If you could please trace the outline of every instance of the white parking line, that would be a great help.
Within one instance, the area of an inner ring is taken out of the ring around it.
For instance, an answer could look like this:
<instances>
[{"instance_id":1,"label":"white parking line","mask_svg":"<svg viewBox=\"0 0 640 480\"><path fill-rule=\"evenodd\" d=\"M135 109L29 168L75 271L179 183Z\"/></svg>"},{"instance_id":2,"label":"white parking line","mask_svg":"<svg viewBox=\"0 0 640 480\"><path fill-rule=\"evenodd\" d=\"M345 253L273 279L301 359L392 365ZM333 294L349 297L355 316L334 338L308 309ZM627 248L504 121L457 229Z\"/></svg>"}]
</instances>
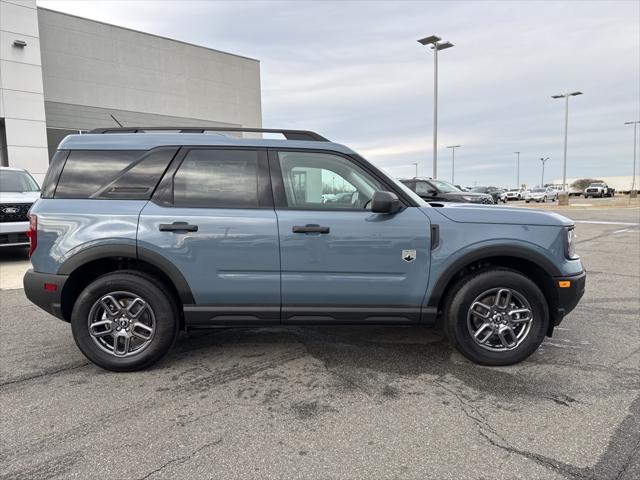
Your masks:
<instances>
[{"instance_id":1,"label":"white parking line","mask_svg":"<svg viewBox=\"0 0 640 480\"><path fill-rule=\"evenodd\" d=\"M628 226L640 226L640 223L623 222L601 221L574 220L574 223L593 224L613 225Z\"/></svg>"},{"instance_id":2,"label":"white parking line","mask_svg":"<svg viewBox=\"0 0 640 480\"><path fill-rule=\"evenodd\" d=\"M628 228L619 230L613 232L613 234L623 233L631 231L633 231L633 229L631 228Z\"/></svg>"}]
</instances>

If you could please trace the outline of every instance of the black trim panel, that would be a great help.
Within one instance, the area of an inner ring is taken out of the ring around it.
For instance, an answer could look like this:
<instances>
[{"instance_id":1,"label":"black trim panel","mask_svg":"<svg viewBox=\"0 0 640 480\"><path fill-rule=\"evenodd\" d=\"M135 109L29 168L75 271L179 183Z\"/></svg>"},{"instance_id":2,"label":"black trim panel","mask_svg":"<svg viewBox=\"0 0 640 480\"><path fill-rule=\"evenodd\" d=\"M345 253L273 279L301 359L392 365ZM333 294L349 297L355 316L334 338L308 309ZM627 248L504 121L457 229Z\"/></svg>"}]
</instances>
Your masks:
<instances>
[{"instance_id":1,"label":"black trim panel","mask_svg":"<svg viewBox=\"0 0 640 480\"><path fill-rule=\"evenodd\" d=\"M282 308L282 324L394 324L416 324L420 322L421 307L409 307L391 306L385 307L351 306L328 307L324 306L288 306Z\"/></svg>"},{"instance_id":2,"label":"black trim panel","mask_svg":"<svg viewBox=\"0 0 640 480\"><path fill-rule=\"evenodd\" d=\"M194 304L195 302L190 288L186 280L177 267L163 256L157 253L142 247L137 247L131 244L108 244L91 247L81 251L76 254L63 263L58 270L57 275L69 275L78 268L90 262L106 258L115 258L120 257L124 258L137 259L147 262L158 268L168 277L175 287L183 304Z\"/></svg>"},{"instance_id":3,"label":"black trim panel","mask_svg":"<svg viewBox=\"0 0 640 480\"><path fill-rule=\"evenodd\" d=\"M532 262L541 268L550 276L562 276L562 272L548 259L532 250L522 247L510 245L491 245L493 246L482 247L470 252L449 265L445 271L437 280L428 300L428 306L433 307L437 307L444 292L446 287L456 274L467 265L491 257L513 257Z\"/></svg>"},{"instance_id":4,"label":"black trim panel","mask_svg":"<svg viewBox=\"0 0 640 480\"><path fill-rule=\"evenodd\" d=\"M245 305L223 305L219 306L205 305L184 305L184 309L185 323L188 328L203 328L223 326L244 326L277 325L280 323L280 306L264 305L255 306Z\"/></svg>"},{"instance_id":5,"label":"black trim panel","mask_svg":"<svg viewBox=\"0 0 640 480\"><path fill-rule=\"evenodd\" d=\"M28 269L23 278L23 284L26 297L33 303L42 309L60 319L65 320L62 313L61 302L61 298L63 289L68 277L67 275L61 275L38 273L32 269ZM49 291L44 288L45 283L56 285L56 291Z\"/></svg>"},{"instance_id":6,"label":"black trim panel","mask_svg":"<svg viewBox=\"0 0 640 480\"><path fill-rule=\"evenodd\" d=\"M559 325L564 317L572 311L577 305L585 292L586 276L586 272L582 272L581 274L571 276L559 277L554 277L554 283L558 298L558 303L557 314L554 320L554 326ZM571 288L559 288L559 281L571 281Z\"/></svg>"}]
</instances>

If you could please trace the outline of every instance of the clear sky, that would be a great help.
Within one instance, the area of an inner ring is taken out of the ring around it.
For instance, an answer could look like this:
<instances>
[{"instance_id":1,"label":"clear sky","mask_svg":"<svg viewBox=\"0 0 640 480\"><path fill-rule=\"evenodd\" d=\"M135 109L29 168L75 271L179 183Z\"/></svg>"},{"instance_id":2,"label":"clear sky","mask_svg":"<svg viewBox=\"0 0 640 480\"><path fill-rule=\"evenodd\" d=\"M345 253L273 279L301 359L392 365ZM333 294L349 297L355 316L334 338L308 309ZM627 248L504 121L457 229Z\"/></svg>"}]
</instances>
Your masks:
<instances>
[{"instance_id":1,"label":"clear sky","mask_svg":"<svg viewBox=\"0 0 640 480\"><path fill-rule=\"evenodd\" d=\"M552 100L550 95L579 90L585 94L570 100L568 177L631 175L633 128L622 123L640 119L640 1L463 1L377 2L299 1L295 2L133 1L79 1L39 0L37 5L259 59L262 78L263 126L312 129L335 141L349 145L394 176L413 176L418 161L420 176L432 174L433 52L415 41L433 33L456 45L439 55L439 179L451 179L451 151L444 146L458 143L463 147L456 150L456 183L515 186L515 151L521 151L521 181L532 185L540 181L540 156L551 157L546 166L545 179L561 177L564 127L564 100Z\"/></svg>"}]
</instances>

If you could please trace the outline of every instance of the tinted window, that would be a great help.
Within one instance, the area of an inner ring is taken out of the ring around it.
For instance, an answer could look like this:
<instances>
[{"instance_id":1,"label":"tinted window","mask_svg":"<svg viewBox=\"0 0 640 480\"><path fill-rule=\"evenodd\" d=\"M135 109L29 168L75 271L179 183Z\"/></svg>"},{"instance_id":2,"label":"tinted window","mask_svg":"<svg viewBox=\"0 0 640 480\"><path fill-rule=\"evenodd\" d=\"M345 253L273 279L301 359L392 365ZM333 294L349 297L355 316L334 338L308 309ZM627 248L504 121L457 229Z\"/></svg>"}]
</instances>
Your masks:
<instances>
[{"instance_id":1,"label":"tinted window","mask_svg":"<svg viewBox=\"0 0 640 480\"><path fill-rule=\"evenodd\" d=\"M336 155L311 152L279 152L279 163L282 174L287 205L292 208L331 209L362 209L369 205L374 192L383 189L380 183L355 164L344 158Z\"/></svg>"},{"instance_id":2,"label":"tinted window","mask_svg":"<svg viewBox=\"0 0 640 480\"><path fill-rule=\"evenodd\" d=\"M212 150L196 149L189 152L175 174L173 184L173 202L174 206L195 207L240 208L254 208L258 206L258 152L246 150Z\"/></svg>"},{"instance_id":3,"label":"tinted window","mask_svg":"<svg viewBox=\"0 0 640 480\"><path fill-rule=\"evenodd\" d=\"M70 151L61 173L55 192L55 198L89 198L112 199L149 199L154 189L175 153L176 147L154 149L150 151L84 151L74 150Z\"/></svg>"},{"instance_id":4,"label":"tinted window","mask_svg":"<svg viewBox=\"0 0 640 480\"><path fill-rule=\"evenodd\" d=\"M417 181L416 184L415 191L420 195L431 195L433 188L431 185L424 181Z\"/></svg>"}]
</instances>

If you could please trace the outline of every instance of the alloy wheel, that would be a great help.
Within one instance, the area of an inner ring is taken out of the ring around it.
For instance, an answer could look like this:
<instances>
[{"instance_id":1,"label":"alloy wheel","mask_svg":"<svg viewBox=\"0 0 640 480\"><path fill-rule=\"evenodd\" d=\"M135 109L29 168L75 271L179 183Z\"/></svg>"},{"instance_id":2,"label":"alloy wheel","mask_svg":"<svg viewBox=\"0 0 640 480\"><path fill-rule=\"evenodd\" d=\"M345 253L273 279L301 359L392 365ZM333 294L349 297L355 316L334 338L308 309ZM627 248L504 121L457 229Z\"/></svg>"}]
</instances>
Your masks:
<instances>
[{"instance_id":1,"label":"alloy wheel","mask_svg":"<svg viewBox=\"0 0 640 480\"><path fill-rule=\"evenodd\" d=\"M128 357L139 353L148 347L154 338L156 325L154 312L146 301L134 293L122 291L115 291L102 296L92 305L88 318L88 330L93 341L105 352L117 357Z\"/></svg>"},{"instance_id":2,"label":"alloy wheel","mask_svg":"<svg viewBox=\"0 0 640 480\"><path fill-rule=\"evenodd\" d=\"M488 290L477 296L470 306L467 316L467 324L468 330L475 343L484 349L492 351L504 351L516 349L529 334L533 320L533 314L531 306L523 295L513 289L501 287Z\"/></svg>"}]
</instances>

